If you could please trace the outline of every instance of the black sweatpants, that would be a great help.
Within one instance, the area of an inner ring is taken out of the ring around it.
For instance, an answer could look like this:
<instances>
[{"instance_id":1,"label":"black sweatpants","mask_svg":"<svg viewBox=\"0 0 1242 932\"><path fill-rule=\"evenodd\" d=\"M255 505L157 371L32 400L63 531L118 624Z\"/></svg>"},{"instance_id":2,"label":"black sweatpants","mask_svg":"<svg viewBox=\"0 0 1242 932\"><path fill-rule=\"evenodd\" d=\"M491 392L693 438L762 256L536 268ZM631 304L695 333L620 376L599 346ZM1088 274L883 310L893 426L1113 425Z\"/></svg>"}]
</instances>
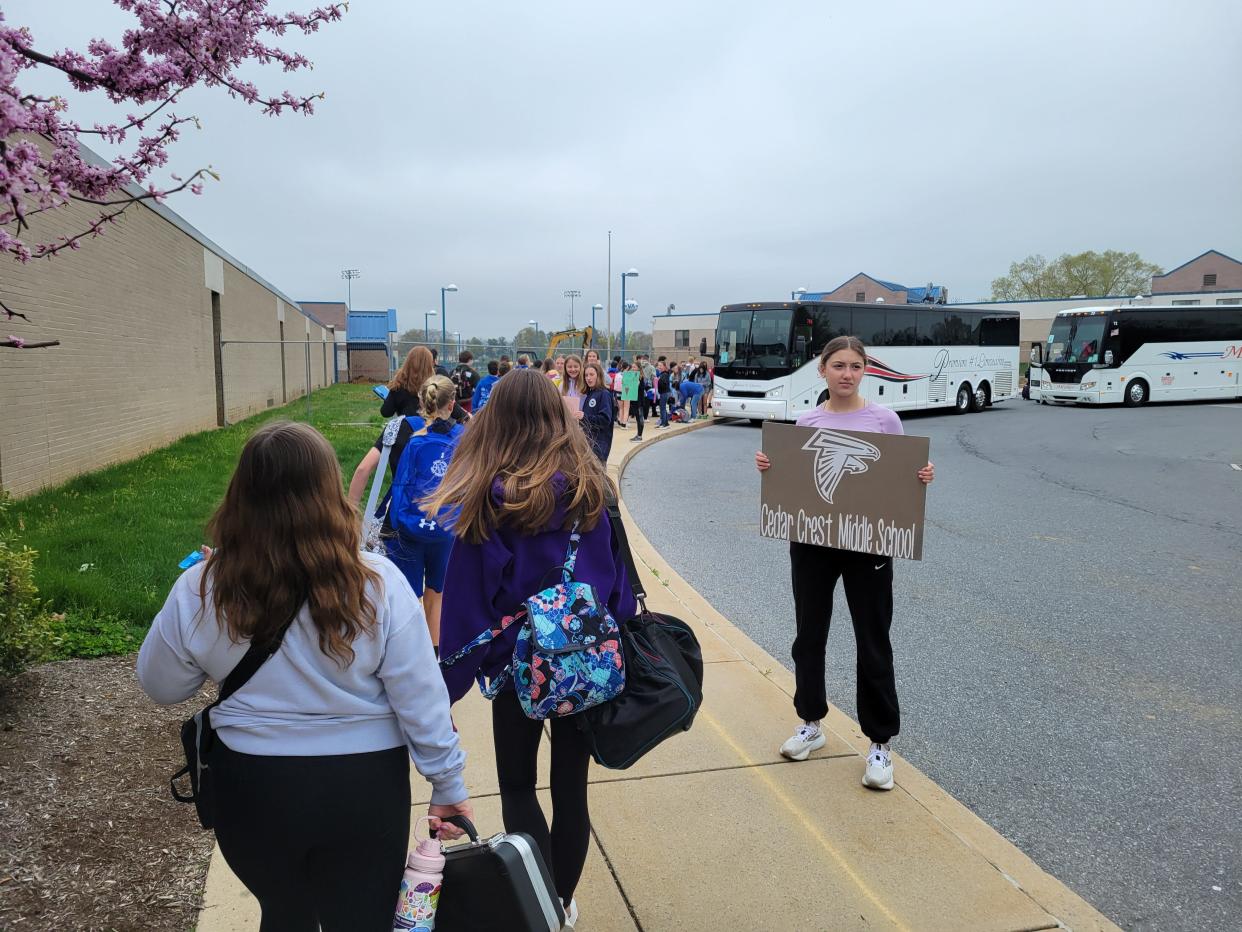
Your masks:
<instances>
[{"instance_id":1,"label":"black sweatpants","mask_svg":"<svg viewBox=\"0 0 1242 932\"><path fill-rule=\"evenodd\" d=\"M589 846L590 830L587 781L590 758L589 748L571 719L551 718L551 757L550 786L553 817L550 831L536 794L538 749L543 731L543 722L527 718L513 690L505 689L492 702L493 736L503 821L507 832L525 832L536 841L552 874L559 897L566 906L572 897L581 876Z\"/></svg>"},{"instance_id":2,"label":"black sweatpants","mask_svg":"<svg viewBox=\"0 0 1242 932\"><path fill-rule=\"evenodd\" d=\"M857 652L857 712L862 731L874 742L885 743L899 732L900 716L889 635L893 610L892 582L893 576L892 559L862 553L790 542L790 556L797 631L792 650L796 677L795 710L804 721L819 721L828 711L825 682L826 646L837 579L844 579L845 593L854 628Z\"/></svg>"},{"instance_id":3,"label":"black sweatpants","mask_svg":"<svg viewBox=\"0 0 1242 932\"><path fill-rule=\"evenodd\" d=\"M391 932L409 838L411 803L408 750L404 746L383 751L347 755L304 757L255 756L232 751L219 739L210 755L216 795L216 836L227 864L261 904L261 932Z\"/></svg>"}]
</instances>

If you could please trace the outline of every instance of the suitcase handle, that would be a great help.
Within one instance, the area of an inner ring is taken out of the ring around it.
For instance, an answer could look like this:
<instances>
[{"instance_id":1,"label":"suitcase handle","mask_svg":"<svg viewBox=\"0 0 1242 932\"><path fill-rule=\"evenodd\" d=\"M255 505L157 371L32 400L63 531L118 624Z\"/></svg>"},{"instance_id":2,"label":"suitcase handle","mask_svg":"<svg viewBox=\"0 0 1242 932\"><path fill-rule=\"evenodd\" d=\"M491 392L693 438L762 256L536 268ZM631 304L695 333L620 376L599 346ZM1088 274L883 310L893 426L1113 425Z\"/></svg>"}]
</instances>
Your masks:
<instances>
[{"instance_id":1,"label":"suitcase handle","mask_svg":"<svg viewBox=\"0 0 1242 932\"><path fill-rule=\"evenodd\" d=\"M451 815L453 816L441 817L441 821L453 824L465 831L470 839L471 843L479 843L479 835L473 823L466 817L462 815ZM437 833L432 830L431 835L432 838L437 837Z\"/></svg>"}]
</instances>

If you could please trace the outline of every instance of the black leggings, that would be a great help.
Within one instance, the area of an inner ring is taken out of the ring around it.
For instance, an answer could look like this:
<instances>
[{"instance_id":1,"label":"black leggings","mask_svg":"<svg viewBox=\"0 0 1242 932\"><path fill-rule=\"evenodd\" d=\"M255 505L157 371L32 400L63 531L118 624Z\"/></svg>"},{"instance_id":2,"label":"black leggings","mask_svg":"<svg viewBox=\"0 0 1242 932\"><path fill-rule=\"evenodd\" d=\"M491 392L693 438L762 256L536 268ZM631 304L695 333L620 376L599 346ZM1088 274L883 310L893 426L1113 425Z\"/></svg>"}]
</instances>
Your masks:
<instances>
[{"instance_id":1,"label":"black leggings","mask_svg":"<svg viewBox=\"0 0 1242 932\"><path fill-rule=\"evenodd\" d=\"M506 688L492 702L493 735L503 820L506 831L527 833L536 841L552 873L557 892L564 904L568 904L580 879L589 846L590 824L587 793L590 751L572 719L551 719L551 763L550 782L553 818L550 832L536 794L538 749L543 729L543 722L528 718L522 710L515 692Z\"/></svg>"},{"instance_id":2,"label":"black leggings","mask_svg":"<svg viewBox=\"0 0 1242 932\"><path fill-rule=\"evenodd\" d=\"M842 579L854 629L857 654L857 713L861 729L873 742L886 743L900 731L900 717L890 637L893 608L892 582L893 572L892 559L862 553L790 542L790 552L797 631L792 650L796 677L795 710L805 721L819 721L828 711L825 681L826 646L837 579Z\"/></svg>"},{"instance_id":3,"label":"black leggings","mask_svg":"<svg viewBox=\"0 0 1242 932\"><path fill-rule=\"evenodd\" d=\"M402 747L371 753L308 757L255 756L232 751L218 740L211 757L216 793L216 836L226 862L259 902L262 912L260 932L391 932L409 838L411 798L408 749Z\"/></svg>"}]
</instances>

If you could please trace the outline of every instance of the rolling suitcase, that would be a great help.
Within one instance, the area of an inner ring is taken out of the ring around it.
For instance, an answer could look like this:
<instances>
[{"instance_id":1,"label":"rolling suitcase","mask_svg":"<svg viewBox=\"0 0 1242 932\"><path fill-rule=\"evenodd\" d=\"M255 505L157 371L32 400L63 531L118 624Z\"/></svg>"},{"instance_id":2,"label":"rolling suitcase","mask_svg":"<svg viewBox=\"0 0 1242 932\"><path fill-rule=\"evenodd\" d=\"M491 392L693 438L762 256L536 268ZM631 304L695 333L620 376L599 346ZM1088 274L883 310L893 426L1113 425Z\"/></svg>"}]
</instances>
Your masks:
<instances>
[{"instance_id":1,"label":"rolling suitcase","mask_svg":"<svg viewBox=\"0 0 1242 932\"><path fill-rule=\"evenodd\" d=\"M447 819L467 832L471 842L444 848L445 862L441 892L435 922L436 932L559 932L564 925L565 915L548 869L537 846L530 837L522 833L500 834L481 840L473 824L462 816Z\"/></svg>"}]
</instances>

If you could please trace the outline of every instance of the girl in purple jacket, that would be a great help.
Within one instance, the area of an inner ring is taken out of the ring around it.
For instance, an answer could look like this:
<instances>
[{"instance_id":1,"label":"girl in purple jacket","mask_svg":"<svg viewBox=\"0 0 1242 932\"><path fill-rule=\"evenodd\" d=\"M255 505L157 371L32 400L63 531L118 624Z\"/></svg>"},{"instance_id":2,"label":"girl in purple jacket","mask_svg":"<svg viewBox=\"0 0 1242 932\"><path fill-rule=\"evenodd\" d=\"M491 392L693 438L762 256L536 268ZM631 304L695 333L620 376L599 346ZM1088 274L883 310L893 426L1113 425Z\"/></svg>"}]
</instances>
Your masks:
<instances>
[{"instance_id":1,"label":"girl in purple jacket","mask_svg":"<svg viewBox=\"0 0 1242 932\"><path fill-rule=\"evenodd\" d=\"M439 490L426 507L460 509L453 530L456 537L447 572L442 605L441 657L449 657L551 583L563 562L575 521L581 535L574 578L593 585L617 620L633 616L635 605L623 558L613 541L604 502L616 490L551 381L534 370L515 370L497 383L487 404L461 440ZM536 763L543 722L525 717L511 684L495 698L492 710L495 755L505 829L528 833L540 846L572 923L578 912L572 898L588 851L590 827L587 793L589 751L571 718L551 718L552 832L536 798ZM504 634L442 671L452 702L467 694L478 673L493 679L510 664L520 625L514 625Z\"/></svg>"}]
</instances>

